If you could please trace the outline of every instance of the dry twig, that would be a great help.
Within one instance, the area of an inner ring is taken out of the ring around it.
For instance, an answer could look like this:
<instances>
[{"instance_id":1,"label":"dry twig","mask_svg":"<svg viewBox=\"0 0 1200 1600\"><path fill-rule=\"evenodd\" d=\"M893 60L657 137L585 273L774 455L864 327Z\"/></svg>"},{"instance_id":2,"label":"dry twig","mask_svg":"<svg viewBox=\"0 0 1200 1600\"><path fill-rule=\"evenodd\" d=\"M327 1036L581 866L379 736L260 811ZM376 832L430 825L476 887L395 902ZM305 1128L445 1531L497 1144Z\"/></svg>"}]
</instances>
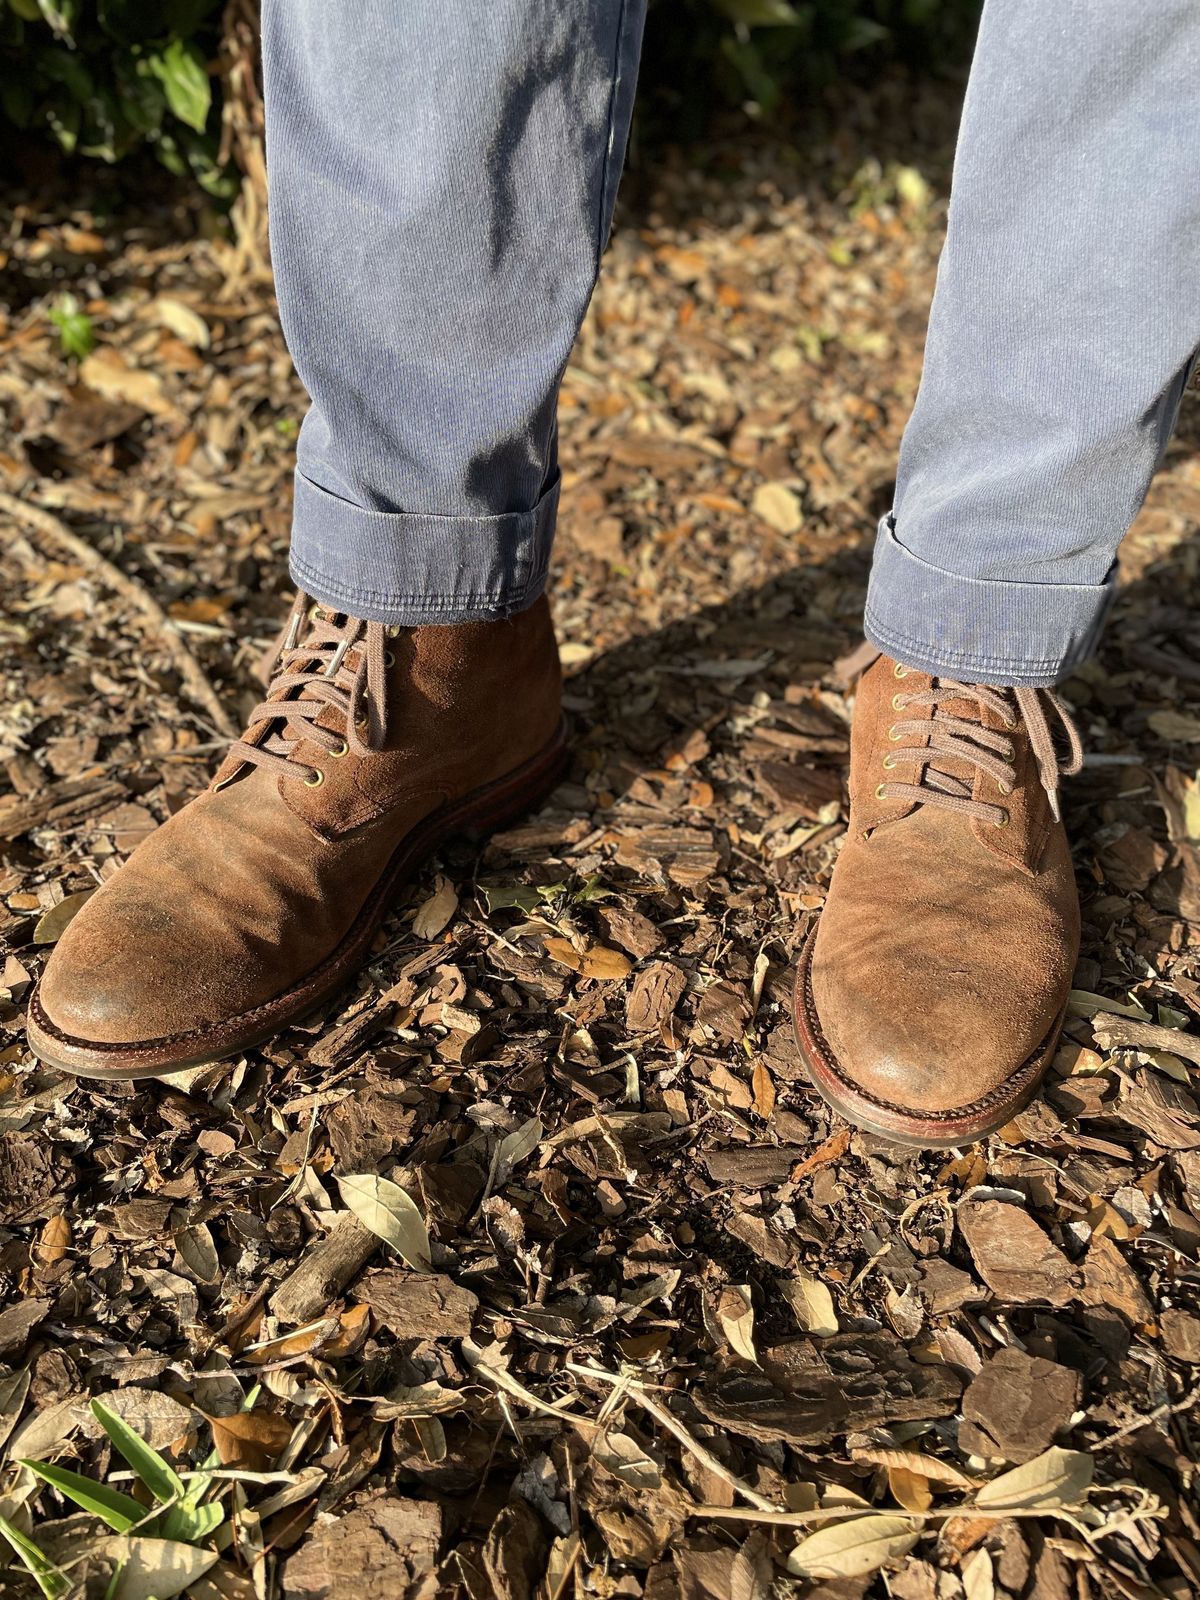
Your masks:
<instances>
[{"instance_id":1,"label":"dry twig","mask_svg":"<svg viewBox=\"0 0 1200 1600\"><path fill-rule=\"evenodd\" d=\"M1093 1030L1097 1043L1105 1050L1128 1048L1133 1049L1167 1051L1200 1066L1200 1039L1184 1031L1159 1026L1100 1011L1093 1019Z\"/></svg>"},{"instance_id":2,"label":"dry twig","mask_svg":"<svg viewBox=\"0 0 1200 1600\"><path fill-rule=\"evenodd\" d=\"M161 637L179 672L188 696L207 716L215 728L227 739L235 739L238 733L211 684L185 644L179 631L168 615L142 584L124 572L49 512L16 496L0 492L0 512L6 512L87 567L103 583L120 594L142 614Z\"/></svg>"}]
</instances>

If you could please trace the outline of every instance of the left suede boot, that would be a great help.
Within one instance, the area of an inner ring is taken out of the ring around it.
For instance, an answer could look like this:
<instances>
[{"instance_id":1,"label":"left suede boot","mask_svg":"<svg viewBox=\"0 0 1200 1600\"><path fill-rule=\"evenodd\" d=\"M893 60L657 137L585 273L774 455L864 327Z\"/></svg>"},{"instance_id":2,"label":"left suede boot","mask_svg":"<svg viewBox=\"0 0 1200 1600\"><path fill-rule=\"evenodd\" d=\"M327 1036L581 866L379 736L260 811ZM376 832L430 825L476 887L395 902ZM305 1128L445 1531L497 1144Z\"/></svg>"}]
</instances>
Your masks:
<instances>
[{"instance_id":1,"label":"left suede boot","mask_svg":"<svg viewBox=\"0 0 1200 1600\"><path fill-rule=\"evenodd\" d=\"M1006 689L929 676L878 655L859 680L852 727L849 826L823 911L799 963L796 991L796 1033L810 1077L825 1099L854 1124L899 1141L926 1147L967 1143L1004 1124L1030 1100L1046 1070L1061 1028L1079 948L1079 906L1071 859L1058 805L1058 779L1081 765L1079 736L1058 697L1046 689ZM1053 746L1051 716L1064 727L1069 753L1061 760Z\"/></svg>"},{"instance_id":2,"label":"left suede boot","mask_svg":"<svg viewBox=\"0 0 1200 1600\"><path fill-rule=\"evenodd\" d=\"M267 693L207 790L157 829L81 909L53 951L30 1003L26 1034L40 1058L66 1071L95 1078L149 1077L243 1052L326 1001L364 963L392 900L423 860L453 835L500 827L543 798L558 780L565 754L559 657L546 599L509 619L395 629L335 612L299 596Z\"/></svg>"}]
</instances>

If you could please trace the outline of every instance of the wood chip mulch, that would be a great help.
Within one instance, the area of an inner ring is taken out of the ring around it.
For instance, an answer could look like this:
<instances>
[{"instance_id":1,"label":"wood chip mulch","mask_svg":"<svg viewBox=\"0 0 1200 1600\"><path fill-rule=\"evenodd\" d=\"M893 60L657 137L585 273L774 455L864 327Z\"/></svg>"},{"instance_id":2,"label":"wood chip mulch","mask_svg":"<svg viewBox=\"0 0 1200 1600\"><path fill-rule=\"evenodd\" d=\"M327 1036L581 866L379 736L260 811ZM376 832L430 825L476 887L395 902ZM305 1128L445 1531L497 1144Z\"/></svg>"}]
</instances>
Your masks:
<instances>
[{"instance_id":1,"label":"wood chip mulch","mask_svg":"<svg viewBox=\"0 0 1200 1600\"><path fill-rule=\"evenodd\" d=\"M363 975L337 1005L243 1060L155 1084L77 1085L34 1063L22 1040L23 1007L45 953L82 899L204 782L232 723L258 698L254 672L285 611L289 483L303 402L262 270L185 214L131 215L23 196L0 240L0 581L0 934L0 1514L55 1556L89 1520L17 1461L45 1459L129 1488L86 1403L100 1396L181 1469L220 1454L218 1561L185 1592L210 1599L570 1598L1043 1600L1194 1595L1200 1585L1196 1466L1200 1372L1200 888L1199 411L1193 399L1124 554L1122 593L1099 657L1067 685L1090 757L1066 797L1084 904L1084 945L1070 1018L1045 1096L984 1145L921 1155L845 1129L805 1083L788 1021L790 967L820 905L844 827L849 698L832 665L856 640L874 520L888 502L897 445L914 393L945 208L947 149L941 135L896 163L883 116L799 154L743 141L635 174L563 395L564 514L554 587L576 742L572 773L540 813L485 844L450 847L410 885ZM93 321L95 349L68 360L48 313L69 290ZM113 1563L99 1540L68 1567L77 1592L102 1593ZM37 1593L15 1557L2 1592Z\"/></svg>"}]
</instances>

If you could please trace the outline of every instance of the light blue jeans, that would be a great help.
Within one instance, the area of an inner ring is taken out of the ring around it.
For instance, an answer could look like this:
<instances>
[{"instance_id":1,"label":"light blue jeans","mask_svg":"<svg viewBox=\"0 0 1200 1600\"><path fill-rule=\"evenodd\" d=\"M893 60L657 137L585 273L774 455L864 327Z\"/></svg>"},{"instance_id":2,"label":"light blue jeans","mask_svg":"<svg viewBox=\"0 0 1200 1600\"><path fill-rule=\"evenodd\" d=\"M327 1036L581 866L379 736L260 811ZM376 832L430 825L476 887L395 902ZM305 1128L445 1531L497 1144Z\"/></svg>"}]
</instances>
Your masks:
<instances>
[{"instance_id":1,"label":"light blue jeans","mask_svg":"<svg viewBox=\"0 0 1200 1600\"><path fill-rule=\"evenodd\" d=\"M291 566L296 582L329 606L404 625L507 615L530 604L545 584L558 494L555 413L558 385L592 289L611 219L632 107L645 0L265 0L263 8L273 255L285 334L313 404L300 434ZM1051 684L1090 654L1112 594L1114 558L1167 441L1200 335L1200 4L1195 0L988 0L967 96L921 390L901 448L895 506L879 530L866 611L867 635L890 654L923 669L987 683Z\"/></svg>"}]
</instances>

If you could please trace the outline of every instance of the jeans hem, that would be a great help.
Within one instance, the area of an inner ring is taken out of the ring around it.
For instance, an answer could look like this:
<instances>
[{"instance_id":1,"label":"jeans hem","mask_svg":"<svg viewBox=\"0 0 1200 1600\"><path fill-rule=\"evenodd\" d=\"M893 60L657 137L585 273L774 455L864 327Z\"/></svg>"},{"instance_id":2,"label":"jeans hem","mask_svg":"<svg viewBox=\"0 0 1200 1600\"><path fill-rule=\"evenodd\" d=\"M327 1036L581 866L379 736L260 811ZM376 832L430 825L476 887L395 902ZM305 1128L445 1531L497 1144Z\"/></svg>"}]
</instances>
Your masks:
<instances>
[{"instance_id":1,"label":"jeans hem","mask_svg":"<svg viewBox=\"0 0 1200 1600\"><path fill-rule=\"evenodd\" d=\"M1050 687L1072 672L1092 655L1116 588L1112 581L1086 585L969 577L934 566L900 544L890 515L880 522L869 585L864 625L869 640L897 661L935 676L948 676L1004 686Z\"/></svg>"},{"instance_id":2,"label":"jeans hem","mask_svg":"<svg viewBox=\"0 0 1200 1600\"><path fill-rule=\"evenodd\" d=\"M339 498L297 471L290 568L294 582L324 605L367 619L401 626L497 619L515 614L531 605L545 589L560 487L557 475L531 511L487 516L450 516L369 510Z\"/></svg>"}]
</instances>

